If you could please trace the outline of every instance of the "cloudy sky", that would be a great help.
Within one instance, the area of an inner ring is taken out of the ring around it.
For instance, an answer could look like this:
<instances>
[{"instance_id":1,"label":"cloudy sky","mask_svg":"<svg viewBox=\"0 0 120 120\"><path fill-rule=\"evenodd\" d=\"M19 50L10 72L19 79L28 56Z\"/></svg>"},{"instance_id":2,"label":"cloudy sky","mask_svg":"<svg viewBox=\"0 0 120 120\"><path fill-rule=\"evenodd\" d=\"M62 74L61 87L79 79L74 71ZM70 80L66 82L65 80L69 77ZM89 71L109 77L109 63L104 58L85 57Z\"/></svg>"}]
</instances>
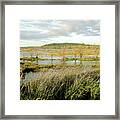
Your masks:
<instances>
[{"instance_id":1,"label":"cloudy sky","mask_svg":"<svg viewBox=\"0 0 120 120\"><path fill-rule=\"evenodd\" d=\"M40 46L45 44L54 43L77 43L94 44L100 44L100 21L98 20L21 20L20 23L20 45L21 47L30 46Z\"/></svg>"}]
</instances>

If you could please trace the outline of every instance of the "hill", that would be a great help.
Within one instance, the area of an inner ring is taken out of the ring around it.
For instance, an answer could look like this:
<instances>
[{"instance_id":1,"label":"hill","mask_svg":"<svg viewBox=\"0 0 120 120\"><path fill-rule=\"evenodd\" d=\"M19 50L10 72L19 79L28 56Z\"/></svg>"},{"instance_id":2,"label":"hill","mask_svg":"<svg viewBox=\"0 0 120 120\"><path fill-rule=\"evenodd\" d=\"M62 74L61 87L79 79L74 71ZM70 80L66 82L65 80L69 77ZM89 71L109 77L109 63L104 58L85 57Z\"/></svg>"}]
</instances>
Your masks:
<instances>
[{"instance_id":1,"label":"hill","mask_svg":"<svg viewBox=\"0 0 120 120\"><path fill-rule=\"evenodd\" d=\"M100 49L100 45L91 45L87 44L71 43L51 43L53 44L48 44L41 46L22 47L20 48L20 52L28 52L30 53L31 52L39 54L38 53L41 55L42 54L48 54L58 56L64 53L64 54L69 55L73 55L74 53L78 54L82 53L84 55L88 55L86 56L91 55L95 55L93 56L99 55Z\"/></svg>"},{"instance_id":2,"label":"hill","mask_svg":"<svg viewBox=\"0 0 120 120\"><path fill-rule=\"evenodd\" d=\"M90 47L94 46L95 47L99 47L99 45L92 45L86 44L72 43L54 43L50 44L47 44L40 47L40 48L49 49L64 49L62 48L70 49L77 48L86 47Z\"/></svg>"}]
</instances>

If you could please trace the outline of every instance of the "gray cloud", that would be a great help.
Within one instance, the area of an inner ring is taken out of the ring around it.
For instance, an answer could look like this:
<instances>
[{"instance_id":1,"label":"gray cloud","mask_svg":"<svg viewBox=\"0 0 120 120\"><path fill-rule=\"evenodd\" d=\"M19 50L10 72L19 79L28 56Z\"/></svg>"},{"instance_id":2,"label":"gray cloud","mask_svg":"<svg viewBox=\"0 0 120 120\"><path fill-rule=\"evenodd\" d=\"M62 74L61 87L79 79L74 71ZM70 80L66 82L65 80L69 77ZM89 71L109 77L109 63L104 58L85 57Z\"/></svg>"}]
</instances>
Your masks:
<instances>
[{"instance_id":1,"label":"gray cloud","mask_svg":"<svg viewBox=\"0 0 120 120\"><path fill-rule=\"evenodd\" d=\"M67 20L21 20L20 23L20 39L24 40L36 40L47 39L55 37L67 36L71 36L71 34L81 34L85 36L100 36L100 21L98 20Z\"/></svg>"}]
</instances>

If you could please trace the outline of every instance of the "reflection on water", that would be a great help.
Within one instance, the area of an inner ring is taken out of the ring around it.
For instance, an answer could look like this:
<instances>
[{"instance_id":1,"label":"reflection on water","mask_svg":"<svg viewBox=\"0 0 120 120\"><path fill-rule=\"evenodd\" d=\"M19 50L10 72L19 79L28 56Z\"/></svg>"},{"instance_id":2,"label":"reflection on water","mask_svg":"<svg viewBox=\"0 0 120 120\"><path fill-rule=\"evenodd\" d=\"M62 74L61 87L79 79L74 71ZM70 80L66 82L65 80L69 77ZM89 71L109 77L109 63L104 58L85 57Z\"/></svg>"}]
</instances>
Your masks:
<instances>
[{"instance_id":1,"label":"reflection on water","mask_svg":"<svg viewBox=\"0 0 120 120\"><path fill-rule=\"evenodd\" d=\"M50 64L58 64L62 61L58 59L59 60L42 60L34 61L33 63L45 65Z\"/></svg>"},{"instance_id":2,"label":"reflection on water","mask_svg":"<svg viewBox=\"0 0 120 120\"><path fill-rule=\"evenodd\" d=\"M50 56L46 54L42 55L44 54L40 55L38 53L37 57L41 59L42 59L44 60L39 60L33 61L33 63L45 65L50 64L56 65L57 64L61 64L63 61L62 62L63 56ZM36 58L36 53L34 52L20 52L20 57L22 58L26 57L30 58L31 57ZM74 60L70 60L63 62L70 65L77 64L81 64L81 61L77 60L76 61ZM82 61L82 64L86 65L90 65L98 63L100 61ZM73 55L68 55L64 56L64 58L72 59L75 58ZM21 60L21 62L27 62L27 60ZM76 59L81 58L78 56L76 56ZM83 56L84 58L88 58L88 56ZM95 56L92 57L95 58Z\"/></svg>"},{"instance_id":3,"label":"reflection on water","mask_svg":"<svg viewBox=\"0 0 120 120\"><path fill-rule=\"evenodd\" d=\"M92 65L97 64L100 62L98 61L80 61L78 60L74 61L76 60L72 60L70 61L66 61L63 63L70 65L78 64L87 65ZM33 63L45 65L49 64L53 64L54 65L62 63L63 62L59 59L55 60L42 60L34 61Z\"/></svg>"},{"instance_id":4,"label":"reflection on water","mask_svg":"<svg viewBox=\"0 0 120 120\"><path fill-rule=\"evenodd\" d=\"M46 54L40 55L39 53L37 54L34 52L20 52L20 56L21 58L26 57L36 57L37 56L42 59L62 59L64 57L62 56L52 56L52 57ZM74 58L74 56L72 55L66 55L65 58ZM76 58L79 58L79 56L76 56Z\"/></svg>"}]
</instances>

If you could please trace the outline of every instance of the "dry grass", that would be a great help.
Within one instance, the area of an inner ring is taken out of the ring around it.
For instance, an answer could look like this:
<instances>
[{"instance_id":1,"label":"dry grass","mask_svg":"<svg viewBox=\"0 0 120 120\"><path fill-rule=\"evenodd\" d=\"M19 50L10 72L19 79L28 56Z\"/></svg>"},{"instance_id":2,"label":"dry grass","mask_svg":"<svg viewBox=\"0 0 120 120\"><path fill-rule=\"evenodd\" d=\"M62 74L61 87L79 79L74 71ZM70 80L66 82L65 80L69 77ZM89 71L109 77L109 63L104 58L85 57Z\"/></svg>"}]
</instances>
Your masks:
<instances>
[{"instance_id":1,"label":"dry grass","mask_svg":"<svg viewBox=\"0 0 120 120\"><path fill-rule=\"evenodd\" d=\"M100 79L99 68L86 68L78 66L75 66L71 67L60 67L45 69L47 70L41 69L36 78L32 80L28 81L21 81L20 92L21 92L20 96L21 100L37 100L35 99L44 100L93 100L100 99L100 87L99 89Z\"/></svg>"}]
</instances>

